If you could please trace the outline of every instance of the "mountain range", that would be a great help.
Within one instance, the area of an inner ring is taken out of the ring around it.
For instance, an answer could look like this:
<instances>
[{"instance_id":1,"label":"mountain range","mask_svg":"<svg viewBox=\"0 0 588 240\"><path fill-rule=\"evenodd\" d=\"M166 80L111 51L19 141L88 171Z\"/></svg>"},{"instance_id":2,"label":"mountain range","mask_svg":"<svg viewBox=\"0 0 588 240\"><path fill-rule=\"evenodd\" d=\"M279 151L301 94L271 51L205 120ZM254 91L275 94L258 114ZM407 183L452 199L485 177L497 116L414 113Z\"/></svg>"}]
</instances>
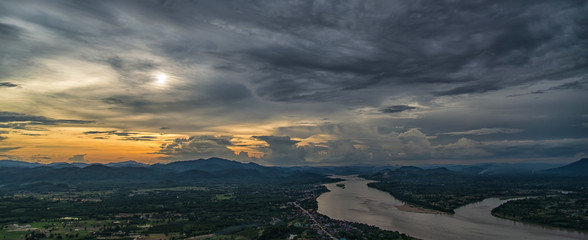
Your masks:
<instances>
[{"instance_id":1,"label":"mountain range","mask_svg":"<svg viewBox=\"0 0 588 240\"><path fill-rule=\"evenodd\" d=\"M397 167L393 166L353 166L331 167L272 167L264 166L254 163L245 163L218 158L201 159L149 165L133 161L103 164L73 163L57 163L45 164L6 160L0 160L0 191L11 185L13 190L26 185L43 183L60 184L122 182L126 183L159 182L165 182L188 183L193 182L207 183L221 182L225 183L236 182L263 182L267 181L288 182L310 182L324 180L327 175L348 175L355 174L363 176L369 176L373 179L384 178L406 178L427 176L433 178L450 178L461 175L519 174L544 175L588 176L588 157L564 166L538 171L507 171L497 172L492 170L501 169L491 164L482 165L424 168L412 166Z\"/></svg>"},{"instance_id":2,"label":"mountain range","mask_svg":"<svg viewBox=\"0 0 588 240\"><path fill-rule=\"evenodd\" d=\"M580 160L561 167L553 168L543 171L543 173L565 175L587 176L588 176L588 158L584 158Z\"/></svg>"}]
</instances>

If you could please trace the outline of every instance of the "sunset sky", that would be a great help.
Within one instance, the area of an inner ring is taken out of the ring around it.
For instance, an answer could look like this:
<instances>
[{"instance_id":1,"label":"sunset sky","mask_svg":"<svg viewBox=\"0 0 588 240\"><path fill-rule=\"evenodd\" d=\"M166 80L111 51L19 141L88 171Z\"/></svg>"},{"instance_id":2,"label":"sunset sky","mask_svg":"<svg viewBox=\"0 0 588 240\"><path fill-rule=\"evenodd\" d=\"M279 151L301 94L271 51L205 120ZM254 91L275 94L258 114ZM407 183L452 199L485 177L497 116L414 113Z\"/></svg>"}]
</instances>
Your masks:
<instances>
[{"instance_id":1,"label":"sunset sky","mask_svg":"<svg viewBox=\"0 0 588 240\"><path fill-rule=\"evenodd\" d=\"M588 153L588 1L260 1L46 1L2 0L0 4L0 160L17 160L33 162L113 162L133 160L148 163L215 157L272 165L421 164L428 163L534 162L565 163L580 159Z\"/></svg>"}]
</instances>

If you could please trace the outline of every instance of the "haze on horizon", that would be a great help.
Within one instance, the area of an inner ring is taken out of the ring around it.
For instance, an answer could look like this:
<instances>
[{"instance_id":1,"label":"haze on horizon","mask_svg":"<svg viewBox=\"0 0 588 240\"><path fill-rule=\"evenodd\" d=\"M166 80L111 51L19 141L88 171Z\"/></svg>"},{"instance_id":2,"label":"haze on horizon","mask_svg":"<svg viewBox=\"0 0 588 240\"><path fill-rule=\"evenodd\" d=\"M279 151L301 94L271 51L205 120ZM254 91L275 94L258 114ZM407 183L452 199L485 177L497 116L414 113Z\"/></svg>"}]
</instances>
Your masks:
<instances>
[{"instance_id":1,"label":"haze on horizon","mask_svg":"<svg viewBox=\"0 0 588 240\"><path fill-rule=\"evenodd\" d=\"M0 5L0 159L36 162L112 162L134 160L147 163L214 157L271 165L313 165L514 162L542 162L565 163L581 159L588 151L588 2L584 1L286 1L43 1L5 0Z\"/></svg>"}]
</instances>

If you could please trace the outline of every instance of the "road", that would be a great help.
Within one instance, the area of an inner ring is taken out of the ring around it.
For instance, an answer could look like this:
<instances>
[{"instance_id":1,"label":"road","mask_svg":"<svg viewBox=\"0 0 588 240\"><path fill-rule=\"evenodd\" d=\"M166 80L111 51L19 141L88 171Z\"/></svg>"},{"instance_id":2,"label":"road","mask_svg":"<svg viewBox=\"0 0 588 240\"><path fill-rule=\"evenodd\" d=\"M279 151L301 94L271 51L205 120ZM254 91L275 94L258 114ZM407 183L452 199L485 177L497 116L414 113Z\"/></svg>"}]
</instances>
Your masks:
<instances>
[{"instance_id":1,"label":"road","mask_svg":"<svg viewBox=\"0 0 588 240\"><path fill-rule=\"evenodd\" d=\"M298 203L294 202L294 205L299 208L305 213L306 213L313 222L325 233L332 239L335 240L339 240L333 236L327 231L324 229L322 225L318 223L314 217L305 209L301 207Z\"/></svg>"}]
</instances>

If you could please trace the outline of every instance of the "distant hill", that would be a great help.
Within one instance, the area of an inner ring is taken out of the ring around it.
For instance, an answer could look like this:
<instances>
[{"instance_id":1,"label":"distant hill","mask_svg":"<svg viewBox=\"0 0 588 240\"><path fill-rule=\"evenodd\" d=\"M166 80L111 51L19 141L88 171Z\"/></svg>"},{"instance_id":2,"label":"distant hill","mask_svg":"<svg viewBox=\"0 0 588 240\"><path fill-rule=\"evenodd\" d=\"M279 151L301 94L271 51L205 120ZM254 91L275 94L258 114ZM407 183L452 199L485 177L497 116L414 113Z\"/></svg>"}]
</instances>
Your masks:
<instances>
[{"instance_id":1,"label":"distant hill","mask_svg":"<svg viewBox=\"0 0 588 240\"><path fill-rule=\"evenodd\" d=\"M118 162L110 163L106 164L106 166L111 167L150 167L150 165L141 163L134 161L126 161L122 162Z\"/></svg>"},{"instance_id":2,"label":"distant hill","mask_svg":"<svg viewBox=\"0 0 588 240\"><path fill-rule=\"evenodd\" d=\"M544 173L553 174L571 175L580 176L588 176L588 158L584 158L580 160L561 167L553 168L543 171Z\"/></svg>"},{"instance_id":3,"label":"distant hill","mask_svg":"<svg viewBox=\"0 0 588 240\"><path fill-rule=\"evenodd\" d=\"M43 166L42 164L36 163L25 162L21 161L5 160L0 160L0 167L4 167L23 168L31 168Z\"/></svg>"},{"instance_id":4,"label":"distant hill","mask_svg":"<svg viewBox=\"0 0 588 240\"><path fill-rule=\"evenodd\" d=\"M449 169L458 172L466 174L481 175L510 175L533 174L537 174L546 169L547 169L559 166L555 164L545 163L482 163L484 164L466 165L460 165L448 166Z\"/></svg>"},{"instance_id":5,"label":"distant hill","mask_svg":"<svg viewBox=\"0 0 588 240\"><path fill-rule=\"evenodd\" d=\"M193 171L192 170L208 172L218 176L226 176L226 178L243 176L242 177L254 176L258 178L263 177L277 177L289 175L295 170L283 167L267 167L252 162L246 163L219 158L210 158L208 159L203 159L184 161L179 161L166 164L155 164L151 166L152 168L163 169L179 172Z\"/></svg>"},{"instance_id":6,"label":"distant hill","mask_svg":"<svg viewBox=\"0 0 588 240\"><path fill-rule=\"evenodd\" d=\"M259 169L268 168L254 163L248 163L246 164L241 162L235 161L219 158L211 158L207 159L203 159L183 161L179 161L173 162L166 164L155 164L151 167L172 170L180 172L191 170L216 171L225 170L236 168L253 169Z\"/></svg>"},{"instance_id":7,"label":"distant hill","mask_svg":"<svg viewBox=\"0 0 588 240\"><path fill-rule=\"evenodd\" d=\"M465 167L459 170L459 172L469 174L482 174L484 172L485 168L480 166L467 166L469 167Z\"/></svg>"},{"instance_id":8,"label":"distant hill","mask_svg":"<svg viewBox=\"0 0 588 240\"><path fill-rule=\"evenodd\" d=\"M466 174L450 170L444 167L439 167L435 168L427 169L411 166L404 166L393 170L389 169L383 170L377 173L370 176L364 176L370 179L378 180L382 181L395 180L424 179L431 179L429 180L439 179L456 178L462 176Z\"/></svg>"},{"instance_id":9,"label":"distant hill","mask_svg":"<svg viewBox=\"0 0 588 240\"><path fill-rule=\"evenodd\" d=\"M413 173L425 171L423 170L425 169L413 166L403 166L397 169L396 170L396 171L401 172L411 172Z\"/></svg>"},{"instance_id":10,"label":"distant hill","mask_svg":"<svg viewBox=\"0 0 588 240\"><path fill-rule=\"evenodd\" d=\"M44 164L11 161L0 161L0 192L7 191L51 191L51 189L64 189L81 184L89 184L110 187L132 184L150 183L180 185L199 183L263 183L267 182L296 183L309 183L326 181L326 174L318 173L311 168L305 170L283 167L268 167L253 163L244 163L218 158L204 159L149 165L131 161L117 163L101 164L58 163Z\"/></svg>"},{"instance_id":11,"label":"distant hill","mask_svg":"<svg viewBox=\"0 0 588 240\"><path fill-rule=\"evenodd\" d=\"M72 163L62 162L55 162L57 163L52 163L45 165L47 166L55 168L69 168L67 167L81 168L89 166L91 164L86 163L76 162Z\"/></svg>"}]
</instances>

